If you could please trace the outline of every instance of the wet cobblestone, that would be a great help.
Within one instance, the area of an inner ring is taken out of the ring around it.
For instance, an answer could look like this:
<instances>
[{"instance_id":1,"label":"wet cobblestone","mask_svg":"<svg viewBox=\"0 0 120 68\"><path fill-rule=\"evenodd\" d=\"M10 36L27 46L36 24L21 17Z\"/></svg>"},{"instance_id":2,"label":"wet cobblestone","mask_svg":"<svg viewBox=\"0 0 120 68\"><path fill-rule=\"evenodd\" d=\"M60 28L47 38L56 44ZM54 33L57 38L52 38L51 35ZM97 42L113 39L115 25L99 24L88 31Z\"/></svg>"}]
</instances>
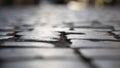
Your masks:
<instances>
[{"instance_id":1,"label":"wet cobblestone","mask_svg":"<svg viewBox=\"0 0 120 68\"><path fill-rule=\"evenodd\" d=\"M4 7L0 7L0 59L0 68L40 68L38 67L45 68L61 68L65 67L66 68L99 68L109 68L108 64L110 63L106 62L106 65L100 63L104 61L99 61L99 56L98 56L95 56L100 54L95 51L102 52L100 56L110 56L112 58L106 59L108 58L102 58L110 61L117 56L119 56L120 47L119 45L120 41L119 36L120 27L119 20L120 16L119 11L120 13L120 8L118 7L106 7L98 9L91 7L89 7L75 11L76 10L70 10L67 6L63 5L48 4L44 3L38 6L30 6ZM117 58L119 62L113 62L114 67L115 63L119 64L120 60ZM114 68L119 68L120 66L118 65ZM115 52L117 53L113 54L111 54ZM115 51L112 50L114 49ZM93 58L95 57L96 59Z\"/></svg>"}]
</instances>

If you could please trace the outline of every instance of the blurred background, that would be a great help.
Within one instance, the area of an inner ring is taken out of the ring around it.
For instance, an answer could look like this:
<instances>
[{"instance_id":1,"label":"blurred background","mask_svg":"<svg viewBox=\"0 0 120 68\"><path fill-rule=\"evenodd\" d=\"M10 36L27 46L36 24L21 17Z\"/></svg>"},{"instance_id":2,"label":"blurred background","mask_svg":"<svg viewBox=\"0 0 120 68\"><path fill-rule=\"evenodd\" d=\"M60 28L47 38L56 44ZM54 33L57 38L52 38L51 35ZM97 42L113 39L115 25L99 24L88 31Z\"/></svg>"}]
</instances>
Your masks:
<instances>
[{"instance_id":1,"label":"blurred background","mask_svg":"<svg viewBox=\"0 0 120 68\"><path fill-rule=\"evenodd\" d=\"M49 19L47 15L47 17L42 17L42 15L46 15L48 13L54 13L52 14L51 14L50 18L53 16L59 15L56 17L62 17L57 19L62 22L70 21L73 22L85 21L89 21L96 20L108 22L112 20L113 20L113 18L118 21L119 17L119 8L120 0L0 0L0 15L1 13L0 19L3 23L4 21L4 20L8 22L11 22L11 20L8 20L12 18L12 20L15 18L14 22L15 21L18 19L21 19L21 22L23 22L29 18L35 19L34 18L38 17L38 19L40 22L44 20L42 19L45 18L44 23L46 19L53 20L51 19ZM33 15L32 17L31 14L28 13L32 13ZM23 17L24 16L26 17ZM30 17L27 17L28 16Z\"/></svg>"},{"instance_id":2,"label":"blurred background","mask_svg":"<svg viewBox=\"0 0 120 68\"><path fill-rule=\"evenodd\" d=\"M115 5L119 5L120 3L120 1L118 0L0 0L0 5L26 5L30 4L28 5L33 4L39 4L44 1L45 3L45 1L48 2L58 4L67 4L73 2L71 3L76 2L78 2L75 4L80 3L85 3L91 5L99 6L104 5L113 5L111 6Z\"/></svg>"}]
</instances>

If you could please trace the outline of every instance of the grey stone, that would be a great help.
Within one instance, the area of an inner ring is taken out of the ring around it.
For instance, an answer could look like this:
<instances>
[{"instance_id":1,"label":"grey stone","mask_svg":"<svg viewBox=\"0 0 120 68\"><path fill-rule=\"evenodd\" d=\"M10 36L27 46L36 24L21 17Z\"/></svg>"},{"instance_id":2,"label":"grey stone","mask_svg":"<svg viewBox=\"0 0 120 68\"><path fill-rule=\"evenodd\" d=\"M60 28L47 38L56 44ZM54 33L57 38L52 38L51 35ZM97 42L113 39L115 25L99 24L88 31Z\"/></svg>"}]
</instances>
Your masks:
<instances>
[{"instance_id":1,"label":"grey stone","mask_svg":"<svg viewBox=\"0 0 120 68\"><path fill-rule=\"evenodd\" d=\"M84 63L76 61L71 61L59 60L61 61L57 60L32 60L34 61L30 61L18 62L9 62L1 64L3 66L0 68L11 68L9 67L14 68L64 68L62 67L69 68L81 68L79 67L86 68L90 68L84 64Z\"/></svg>"},{"instance_id":2,"label":"grey stone","mask_svg":"<svg viewBox=\"0 0 120 68\"><path fill-rule=\"evenodd\" d=\"M67 39L92 39L105 40L116 40L113 36L105 35L98 35L100 34L96 35L98 34L88 35L79 35L75 34L77 35L73 34L75 35L71 34L66 36L69 38Z\"/></svg>"},{"instance_id":3,"label":"grey stone","mask_svg":"<svg viewBox=\"0 0 120 68\"><path fill-rule=\"evenodd\" d=\"M113 33L116 35L120 36L120 31L114 31Z\"/></svg>"},{"instance_id":4,"label":"grey stone","mask_svg":"<svg viewBox=\"0 0 120 68\"><path fill-rule=\"evenodd\" d=\"M75 48L102 48L111 49L114 48L112 49L116 48L120 48L120 42L114 41L97 41L83 40L71 40L72 44L71 43L70 47Z\"/></svg>"},{"instance_id":5,"label":"grey stone","mask_svg":"<svg viewBox=\"0 0 120 68\"><path fill-rule=\"evenodd\" d=\"M17 49L1 49L0 52L1 56L0 54L0 58L7 59L7 57L9 61L9 58L13 58L11 59L17 58L26 57L27 55L28 59L30 57L35 57L39 56L37 57L42 56L44 60L44 58L48 59L46 58L53 58L51 57L55 58L56 57L60 58L60 57L64 59L64 58L69 59L78 59L73 50L71 49L59 49L61 48L57 49L44 49L46 48L40 49L36 49L38 48L32 49L33 48L25 49L21 49L15 48Z\"/></svg>"},{"instance_id":6,"label":"grey stone","mask_svg":"<svg viewBox=\"0 0 120 68\"><path fill-rule=\"evenodd\" d=\"M13 38L13 36L0 36L0 40L5 40Z\"/></svg>"},{"instance_id":7,"label":"grey stone","mask_svg":"<svg viewBox=\"0 0 120 68\"><path fill-rule=\"evenodd\" d=\"M90 29L86 28L76 28L73 30L78 31L92 31L101 32L105 32L112 31L112 29L96 29L88 28Z\"/></svg>"},{"instance_id":8,"label":"grey stone","mask_svg":"<svg viewBox=\"0 0 120 68\"><path fill-rule=\"evenodd\" d=\"M24 41L37 41L41 42L39 41L43 42L41 41L46 42L57 42L59 40L57 39L59 36L57 38L55 37L45 36L47 37L37 36L22 36L20 39Z\"/></svg>"},{"instance_id":9,"label":"grey stone","mask_svg":"<svg viewBox=\"0 0 120 68\"><path fill-rule=\"evenodd\" d=\"M0 32L0 35L3 36L7 35L11 35L15 32L9 31L7 32Z\"/></svg>"},{"instance_id":10,"label":"grey stone","mask_svg":"<svg viewBox=\"0 0 120 68\"><path fill-rule=\"evenodd\" d=\"M93 63L97 68L120 68L120 61L118 60L94 60Z\"/></svg>"},{"instance_id":11,"label":"grey stone","mask_svg":"<svg viewBox=\"0 0 120 68\"><path fill-rule=\"evenodd\" d=\"M49 43L36 42L3 42L5 43L1 44L1 46L5 46L8 47L6 46L11 47L29 47L27 48L31 47L35 48L34 47L38 48L36 47L46 48L50 48L54 47L54 45Z\"/></svg>"},{"instance_id":12,"label":"grey stone","mask_svg":"<svg viewBox=\"0 0 120 68\"><path fill-rule=\"evenodd\" d=\"M64 68L62 67L70 68L74 68L74 67L78 68L82 67L83 68L89 68L89 66L83 62L78 55L76 55L72 49L1 49L0 52L0 58L4 60L2 61L5 63L0 62L2 67L3 68L10 68L8 67L17 68L22 68L20 67L27 68L40 68L38 67L47 68Z\"/></svg>"},{"instance_id":13,"label":"grey stone","mask_svg":"<svg viewBox=\"0 0 120 68\"><path fill-rule=\"evenodd\" d=\"M0 31L10 31L14 30L14 27L10 26L0 26Z\"/></svg>"},{"instance_id":14,"label":"grey stone","mask_svg":"<svg viewBox=\"0 0 120 68\"><path fill-rule=\"evenodd\" d=\"M119 54L120 50L120 49L82 49L80 50L79 50L83 56L88 57L86 58L97 59L120 59L120 52Z\"/></svg>"}]
</instances>

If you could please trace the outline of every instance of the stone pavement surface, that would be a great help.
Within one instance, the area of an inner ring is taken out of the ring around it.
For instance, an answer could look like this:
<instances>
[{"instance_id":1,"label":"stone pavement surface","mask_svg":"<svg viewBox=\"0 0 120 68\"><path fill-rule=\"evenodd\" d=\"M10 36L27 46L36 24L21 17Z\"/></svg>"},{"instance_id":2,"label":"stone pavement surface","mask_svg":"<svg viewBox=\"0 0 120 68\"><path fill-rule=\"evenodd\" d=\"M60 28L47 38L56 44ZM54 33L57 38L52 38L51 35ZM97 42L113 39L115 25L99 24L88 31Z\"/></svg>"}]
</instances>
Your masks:
<instances>
[{"instance_id":1,"label":"stone pavement surface","mask_svg":"<svg viewBox=\"0 0 120 68\"><path fill-rule=\"evenodd\" d=\"M92 7L76 11L68 9L65 5L61 5L47 4L46 3L38 6L30 6L4 7L0 7L0 68L64 68L116 68L120 68L120 53L119 55L120 49L120 23L119 25L120 20L120 16L119 11L120 13L120 8L118 7L107 7L99 9L96 9Z\"/></svg>"}]
</instances>

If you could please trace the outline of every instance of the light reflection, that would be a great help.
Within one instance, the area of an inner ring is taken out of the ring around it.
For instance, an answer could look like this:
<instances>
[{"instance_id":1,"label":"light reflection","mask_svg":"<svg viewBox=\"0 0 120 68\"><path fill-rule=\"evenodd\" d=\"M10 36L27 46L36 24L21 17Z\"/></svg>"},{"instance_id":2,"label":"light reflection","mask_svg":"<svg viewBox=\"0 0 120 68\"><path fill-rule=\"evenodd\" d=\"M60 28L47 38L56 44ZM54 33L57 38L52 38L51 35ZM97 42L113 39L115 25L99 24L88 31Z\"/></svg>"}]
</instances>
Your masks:
<instances>
[{"instance_id":1,"label":"light reflection","mask_svg":"<svg viewBox=\"0 0 120 68\"><path fill-rule=\"evenodd\" d=\"M84 9L89 5L90 5L90 2L92 2L92 3L95 7L96 8L101 8L105 6L106 5L113 5L113 3L116 4L120 1L116 0L116 1L113 0L69 0L67 5L69 9L73 10L77 10Z\"/></svg>"},{"instance_id":2,"label":"light reflection","mask_svg":"<svg viewBox=\"0 0 120 68\"><path fill-rule=\"evenodd\" d=\"M109 3L113 1L111 0L95 0L95 6L96 8L100 8L104 6L105 3Z\"/></svg>"},{"instance_id":3,"label":"light reflection","mask_svg":"<svg viewBox=\"0 0 120 68\"><path fill-rule=\"evenodd\" d=\"M67 5L69 9L73 10L77 10L84 9L86 8L88 4L88 0L80 0L76 1L69 1Z\"/></svg>"},{"instance_id":4,"label":"light reflection","mask_svg":"<svg viewBox=\"0 0 120 68\"><path fill-rule=\"evenodd\" d=\"M50 26L45 26L43 27L36 27L34 31L38 33L35 33L41 35L42 32L42 36L51 35L59 35L59 33L53 31L55 30ZM40 30L41 29L43 30Z\"/></svg>"}]
</instances>

